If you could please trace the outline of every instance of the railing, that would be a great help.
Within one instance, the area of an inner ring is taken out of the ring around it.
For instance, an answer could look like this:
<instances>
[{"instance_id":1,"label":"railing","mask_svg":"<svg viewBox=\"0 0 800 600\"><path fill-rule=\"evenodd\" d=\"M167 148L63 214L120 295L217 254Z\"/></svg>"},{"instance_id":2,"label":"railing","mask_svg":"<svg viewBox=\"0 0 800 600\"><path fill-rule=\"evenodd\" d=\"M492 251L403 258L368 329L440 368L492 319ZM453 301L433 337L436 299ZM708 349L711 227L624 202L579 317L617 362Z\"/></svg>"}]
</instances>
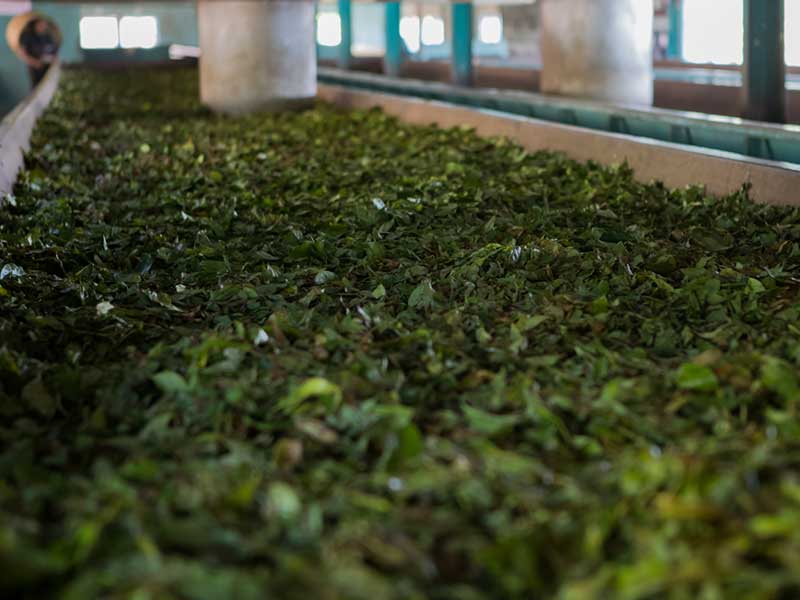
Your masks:
<instances>
[{"instance_id":1,"label":"railing","mask_svg":"<svg viewBox=\"0 0 800 600\"><path fill-rule=\"evenodd\" d=\"M24 155L30 148L30 139L36 122L52 99L58 86L61 71L60 64L56 63L49 70L45 77L29 96L5 117L0 124L0 194L11 194L17 177L24 164Z\"/></svg>"}]
</instances>

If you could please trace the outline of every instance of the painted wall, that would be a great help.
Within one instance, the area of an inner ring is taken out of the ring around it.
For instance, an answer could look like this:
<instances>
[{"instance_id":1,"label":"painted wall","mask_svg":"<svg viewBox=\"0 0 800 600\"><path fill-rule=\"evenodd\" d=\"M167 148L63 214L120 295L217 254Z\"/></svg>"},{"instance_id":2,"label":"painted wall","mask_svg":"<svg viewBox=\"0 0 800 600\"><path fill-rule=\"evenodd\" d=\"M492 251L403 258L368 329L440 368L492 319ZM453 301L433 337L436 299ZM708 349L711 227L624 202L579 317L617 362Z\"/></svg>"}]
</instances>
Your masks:
<instances>
[{"instance_id":1,"label":"painted wall","mask_svg":"<svg viewBox=\"0 0 800 600\"><path fill-rule=\"evenodd\" d=\"M35 10L48 16L56 22L61 30L63 39L60 54L61 60L66 63L78 62L81 57L79 43L79 28L80 12L78 7L60 4L55 2L36 1L33 3Z\"/></svg>"},{"instance_id":2,"label":"painted wall","mask_svg":"<svg viewBox=\"0 0 800 600\"><path fill-rule=\"evenodd\" d=\"M0 1L0 33L3 37L0 43L0 115L5 114L20 100L29 92L30 85L27 70L23 63L21 63L6 45L4 36L5 30L14 14L28 10L32 7L30 3L23 0L20 2Z\"/></svg>"},{"instance_id":3,"label":"painted wall","mask_svg":"<svg viewBox=\"0 0 800 600\"><path fill-rule=\"evenodd\" d=\"M12 17L3 15L0 19L0 27L3 33L2 46L0 50L0 117L10 111L19 101L23 99L30 89L30 82L26 67L12 52L5 43L4 32Z\"/></svg>"},{"instance_id":4,"label":"painted wall","mask_svg":"<svg viewBox=\"0 0 800 600\"><path fill-rule=\"evenodd\" d=\"M4 36L6 27L11 19L11 15L0 16L0 33L3 37L0 43L0 115L4 115L23 99L30 90L30 82L27 68L13 53L6 44ZM67 6L53 2L37 2L31 3L34 9L51 17L60 26L63 36L61 57L64 62L75 62L80 60L81 56L79 46L79 25L80 13L77 6Z\"/></svg>"},{"instance_id":5,"label":"painted wall","mask_svg":"<svg viewBox=\"0 0 800 600\"><path fill-rule=\"evenodd\" d=\"M59 2L34 0L31 4L34 9L49 16L58 24L62 32L63 40L60 56L64 63L80 63L83 59L83 54L80 48L79 37L79 25L81 17L99 15L118 16L133 15L150 15L158 18L159 30L159 45L181 44L190 45L198 45L198 34L195 2L191 0L166 4L155 1L147 1L125 5L117 4L87 3L68 5ZM25 97L30 90L30 84L27 67L10 51L3 38L0 42L0 115L4 115ZM0 14L0 36L4 35L5 29L12 16ZM0 0L0 8L20 6L19 0L4 3Z\"/></svg>"}]
</instances>

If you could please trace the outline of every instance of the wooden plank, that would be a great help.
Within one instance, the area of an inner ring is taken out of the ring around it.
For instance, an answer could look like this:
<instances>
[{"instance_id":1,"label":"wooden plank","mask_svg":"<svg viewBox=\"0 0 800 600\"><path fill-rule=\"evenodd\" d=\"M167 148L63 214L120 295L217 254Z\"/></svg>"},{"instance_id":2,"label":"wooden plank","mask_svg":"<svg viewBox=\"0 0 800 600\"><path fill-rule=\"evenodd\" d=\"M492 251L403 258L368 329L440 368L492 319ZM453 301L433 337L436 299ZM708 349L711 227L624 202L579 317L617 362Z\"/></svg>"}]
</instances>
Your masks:
<instances>
[{"instance_id":1,"label":"wooden plank","mask_svg":"<svg viewBox=\"0 0 800 600\"><path fill-rule=\"evenodd\" d=\"M470 126L480 135L507 137L530 151L547 150L561 152L576 160L597 162L608 166L626 162L633 168L637 180L644 182L661 181L670 188L682 188L689 185L703 185L710 194L719 195L733 193L746 184L751 185L751 196L755 201L768 204L800 206L800 167L791 164L750 158L746 156L619 134L602 132L491 111L475 109L444 103L351 89L339 86L323 84L319 86L320 99L351 109L364 109L376 107L408 123L423 125L435 124L444 127Z\"/></svg>"}]
</instances>

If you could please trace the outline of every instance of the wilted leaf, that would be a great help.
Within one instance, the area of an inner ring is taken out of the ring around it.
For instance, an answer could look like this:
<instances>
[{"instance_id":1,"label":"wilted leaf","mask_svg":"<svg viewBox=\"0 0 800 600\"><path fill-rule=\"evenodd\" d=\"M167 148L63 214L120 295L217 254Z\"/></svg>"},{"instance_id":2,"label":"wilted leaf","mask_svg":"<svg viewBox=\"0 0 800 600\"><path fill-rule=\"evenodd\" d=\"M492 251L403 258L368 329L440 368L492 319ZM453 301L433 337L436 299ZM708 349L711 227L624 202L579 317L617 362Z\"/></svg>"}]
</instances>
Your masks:
<instances>
[{"instance_id":1,"label":"wilted leaf","mask_svg":"<svg viewBox=\"0 0 800 600\"><path fill-rule=\"evenodd\" d=\"M409 307L414 308L428 308L433 307L435 294L432 284L430 280L425 280L414 289L409 297L408 302Z\"/></svg>"}]
</instances>

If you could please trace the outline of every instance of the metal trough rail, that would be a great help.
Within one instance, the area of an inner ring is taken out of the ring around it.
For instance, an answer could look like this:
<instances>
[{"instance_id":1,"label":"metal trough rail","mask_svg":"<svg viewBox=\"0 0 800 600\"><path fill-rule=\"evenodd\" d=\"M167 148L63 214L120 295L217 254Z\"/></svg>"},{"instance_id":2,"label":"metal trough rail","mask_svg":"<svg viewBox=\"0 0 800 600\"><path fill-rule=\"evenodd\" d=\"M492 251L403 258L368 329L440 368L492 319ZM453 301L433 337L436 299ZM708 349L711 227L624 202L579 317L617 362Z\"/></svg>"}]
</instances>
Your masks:
<instances>
[{"instance_id":1,"label":"metal trough rail","mask_svg":"<svg viewBox=\"0 0 800 600\"><path fill-rule=\"evenodd\" d=\"M14 108L0 123L0 194L11 194L18 175L24 164L24 155L30 148L30 140L35 124L54 96L60 78L61 68L56 62L49 70L45 77L29 96Z\"/></svg>"},{"instance_id":2,"label":"metal trough rail","mask_svg":"<svg viewBox=\"0 0 800 600\"><path fill-rule=\"evenodd\" d=\"M340 85L366 90L441 101L459 105L492 110L605 132L622 133L656 140L736 153L756 158L800 164L800 125L778 125L749 121L737 118L663 109L615 105L511 90L477 89L436 82L429 82L347 71L333 68L319 68L320 83Z\"/></svg>"},{"instance_id":3,"label":"metal trough rail","mask_svg":"<svg viewBox=\"0 0 800 600\"><path fill-rule=\"evenodd\" d=\"M619 164L626 161L633 169L637 179L644 182L661 181L669 187L678 188L690 185L702 185L712 194L723 195L735 192L748 183L751 187L751 197L758 202L779 205L800 205L800 165L754 158L739 154L650 139L623 133L612 133L546 121L493 110L479 109L456 104L370 90L347 85L323 84L319 88L319 98L344 107L364 109L378 107L408 123L424 125L436 124L443 127L470 126L483 136L505 136L531 151L547 150L562 152L574 159L583 161L590 160L607 165Z\"/></svg>"}]
</instances>

